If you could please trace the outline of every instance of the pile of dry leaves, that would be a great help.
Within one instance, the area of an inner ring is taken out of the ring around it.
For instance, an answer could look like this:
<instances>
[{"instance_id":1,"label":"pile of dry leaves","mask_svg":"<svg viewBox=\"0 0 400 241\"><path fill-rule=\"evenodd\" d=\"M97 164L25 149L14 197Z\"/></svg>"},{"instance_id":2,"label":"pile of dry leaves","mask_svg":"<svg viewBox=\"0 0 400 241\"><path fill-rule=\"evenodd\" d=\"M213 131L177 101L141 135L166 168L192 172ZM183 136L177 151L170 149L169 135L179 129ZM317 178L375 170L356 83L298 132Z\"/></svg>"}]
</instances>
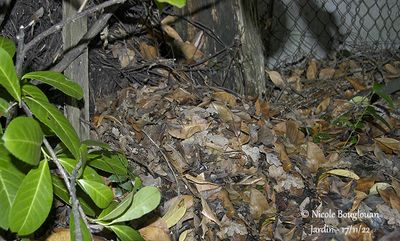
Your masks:
<instances>
[{"instance_id":1,"label":"pile of dry leaves","mask_svg":"<svg viewBox=\"0 0 400 241\"><path fill-rule=\"evenodd\" d=\"M157 69L160 75L165 77L165 81L155 86L132 85L118 92L117 96L102 99L97 102L97 113L93 118L93 135L125 153L130 161L132 172L140 177L145 185L155 185L163 192L163 202L153 224L136 226L146 240L301 240L376 240L393 232L394 240L400 240L399 234L394 231L400 227L400 164L398 155L400 151L399 118L396 112L400 104L398 96L392 94L393 102L380 100L372 105L370 96L362 97L372 83L368 82L379 69L373 67L369 72L364 71L366 63L359 58L344 60L334 65L311 60L303 66L279 71L268 71L267 75L277 87L271 100L266 101L256 98L241 96L216 87L198 86L189 81L184 73ZM382 78L389 80L400 76L400 62L390 61L379 67Z\"/></svg>"}]
</instances>

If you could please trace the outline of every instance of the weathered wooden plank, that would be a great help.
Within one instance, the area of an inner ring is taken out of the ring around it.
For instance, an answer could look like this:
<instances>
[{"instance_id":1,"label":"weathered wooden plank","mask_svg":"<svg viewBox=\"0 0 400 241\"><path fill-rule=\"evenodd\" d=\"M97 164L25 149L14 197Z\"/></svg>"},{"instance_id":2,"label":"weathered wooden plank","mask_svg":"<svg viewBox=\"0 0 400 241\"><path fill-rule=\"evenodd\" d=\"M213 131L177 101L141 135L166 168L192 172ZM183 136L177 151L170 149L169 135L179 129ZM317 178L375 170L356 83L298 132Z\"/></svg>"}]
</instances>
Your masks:
<instances>
[{"instance_id":1,"label":"weathered wooden plank","mask_svg":"<svg viewBox=\"0 0 400 241\"><path fill-rule=\"evenodd\" d=\"M237 92L249 95L259 96L263 96L265 91L264 54L263 46L258 24L257 0L204 0L200 1L188 1L186 6L182 11L182 15L187 18L192 22L197 22L208 28L209 32L218 37L216 38L206 34L205 47L204 53L213 54L225 48L232 46L235 40L240 40L240 46L239 55L232 56L234 63L229 73L222 72L217 78L217 83L225 82L225 87L233 89ZM191 24L181 21L178 25L179 32L182 33L184 40L192 40L199 29ZM226 81L226 76L230 76ZM228 59L225 61L232 61Z\"/></svg>"},{"instance_id":2,"label":"weathered wooden plank","mask_svg":"<svg viewBox=\"0 0 400 241\"><path fill-rule=\"evenodd\" d=\"M65 113L79 135L83 139L88 139L89 135L89 126L80 120L82 119L86 122L89 122L89 88L88 65L88 51L86 50L75 60L74 60L64 72L66 76L80 84L84 91L84 96L83 103L72 99L70 105L66 106ZM77 44L87 30L87 18L85 17L63 27L63 43L64 51ZM81 5L81 1L77 0L63 0L63 20L75 14Z\"/></svg>"}]
</instances>

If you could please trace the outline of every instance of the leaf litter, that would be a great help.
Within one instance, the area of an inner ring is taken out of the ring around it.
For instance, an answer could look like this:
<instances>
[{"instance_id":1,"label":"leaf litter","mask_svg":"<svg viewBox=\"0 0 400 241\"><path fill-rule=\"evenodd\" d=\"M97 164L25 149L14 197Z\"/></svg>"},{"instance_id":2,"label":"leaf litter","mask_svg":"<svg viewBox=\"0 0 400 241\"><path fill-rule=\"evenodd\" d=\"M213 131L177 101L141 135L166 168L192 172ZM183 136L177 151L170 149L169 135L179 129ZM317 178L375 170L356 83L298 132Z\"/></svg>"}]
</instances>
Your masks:
<instances>
[{"instance_id":1,"label":"leaf litter","mask_svg":"<svg viewBox=\"0 0 400 241\"><path fill-rule=\"evenodd\" d=\"M106 97L107 104L98 103L98 112L93 119L93 136L103 140L127 155L132 173L136 174L148 185L158 186L163 194L164 204L153 223L145 227L137 226L145 240L357 240L377 240L387 235L395 235L395 230L400 228L400 164L398 154L400 150L399 123L399 95L392 94L394 109L382 99L375 103L371 103L371 95L365 100L358 101L359 96L367 96L372 86L370 79L374 72L363 73L356 71L364 66L365 60L344 59L333 63L310 59L307 63L279 70L269 70L266 74L274 88L268 101L248 96L242 96L218 87L197 86L186 78L179 78L185 74L172 75L160 69L159 74L166 80L154 85L133 84L119 91L113 101ZM380 70L386 80L400 77L399 61L388 61ZM142 45L141 53L149 59L154 57L148 46ZM135 59L125 59L123 55L120 59L123 68ZM167 24L163 28L173 37L178 38ZM178 42L183 46L183 39Z\"/></svg>"}]
</instances>

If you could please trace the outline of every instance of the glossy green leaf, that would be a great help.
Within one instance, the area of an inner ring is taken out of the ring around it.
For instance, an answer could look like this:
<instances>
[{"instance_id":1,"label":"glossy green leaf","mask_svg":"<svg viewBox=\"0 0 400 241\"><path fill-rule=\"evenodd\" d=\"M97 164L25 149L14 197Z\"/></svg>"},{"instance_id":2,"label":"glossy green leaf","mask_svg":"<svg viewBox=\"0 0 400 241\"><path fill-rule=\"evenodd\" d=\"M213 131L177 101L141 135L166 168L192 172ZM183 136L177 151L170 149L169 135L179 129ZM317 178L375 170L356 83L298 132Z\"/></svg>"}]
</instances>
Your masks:
<instances>
[{"instance_id":1,"label":"glossy green leaf","mask_svg":"<svg viewBox=\"0 0 400 241\"><path fill-rule=\"evenodd\" d=\"M18 189L25 175L16 167L12 161L11 155L6 149L3 145L0 145L0 208L1 212L0 219L0 227L6 230L9 228L9 214L12 204L13 203Z\"/></svg>"},{"instance_id":2,"label":"glossy green leaf","mask_svg":"<svg viewBox=\"0 0 400 241\"><path fill-rule=\"evenodd\" d=\"M14 232L16 232L20 235L27 235L32 233L40 227L48 216L52 205L53 195L52 182L49 168L47 160L42 160L37 168L31 170L24 178L18 190L12 207L9 215L10 225L10 229Z\"/></svg>"},{"instance_id":3,"label":"glossy green leaf","mask_svg":"<svg viewBox=\"0 0 400 241\"><path fill-rule=\"evenodd\" d=\"M113 194L111 188L101 183L95 181L82 179L78 179L78 183L83 190L89 195L96 205L100 208L105 208L110 204L113 199Z\"/></svg>"},{"instance_id":4,"label":"glossy green leaf","mask_svg":"<svg viewBox=\"0 0 400 241\"><path fill-rule=\"evenodd\" d=\"M2 116L6 116L8 108L9 108L9 104L5 99L1 98L0 99L0 117Z\"/></svg>"},{"instance_id":5,"label":"glossy green leaf","mask_svg":"<svg viewBox=\"0 0 400 241\"><path fill-rule=\"evenodd\" d=\"M133 196L134 198L133 192L131 192L112 210L110 211L106 210L107 214L105 215L100 215L98 220L102 221L106 221L114 219L122 215L131 205L133 201Z\"/></svg>"},{"instance_id":6,"label":"glossy green leaf","mask_svg":"<svg viewBox=\"0 0 400 241\"><path fill-rule=\"evenodd\" d=\"M49 85L50 85L66 94L77 99L82 99L83 97L83 91L79 84L69 79L61 73L52 71L39 71L35 72L31 72L26 74L21 78L24 79L33 79L38 80Z\"/></svg>"},{"instance_id":7,"label":"glossy green leaf","mask_svg":"<svg viewBox=\"0 0 400 241\"><path fill-rule=\"evenodd\" d=\"M69 205L71 204L70 199L70 197L67 189L62 179L56 176L52 175L53 191L55 195L65 203ZM91 205L86 202L84 198L78 197L79 202L82 207L82 208L86 215L91 216L95 216L96 212L92 209Z\"/></svg>"},{"instance_id":8,"label":"glossy green leaf","mask_svg":"<svg viewBox=\"0 0 400 241\"><path fill-rule=\"evenodd\" d=\"M44 135L39 124L35 119L27 117L18 117L13 119L7 127L4 134L2 138L4 142L5 147L15 156L25 162L32 165L37 165L40 159L41 153L41 147L43 140Z\"/></svg>"},{"instance_id":9,"label":"glossy green leaf","mask_svg":"<svg viewBox=\"0 0 400 241\"><path fill-rule=\"evenodd\" d=\"M8 54L12 59L16 51L16 46L14 42L10 39L3 36L0 36L0 48L3 48Z\"/></svg>"},{"instance_id":10,"label":"glossy green leaf","mask_svg":"<svg viewBox=\"0 0 400 241\"><path fill-rule=\"evenodd\" d=\"M82 240L85 241L92 241L91 234L88 228L84 222L82 218L79 218L81 230L82 236ZM70 216L70 240L76 240L75 233L75 226L73 214L71 211Z\"/></svg>"},{"instance_id":11,"label":"glossy green leaf","mask_svg":"<svg viewBox=\"0 0 400 241\"><path fill-rule=\"evenodd\" d=\"M128 226L124 225L110 225L112 226L107 226L107 228L111 229L118 237L121 241L145 241L141 236L139 232L136 230Z\"/></svg>"},{"instance_id":12,"label":"glossy green leaf","mask_svg":"<svg viewBox=\"0 0 400 241\"><path fill-rule=\"evenodd\" d=\"M76 159L80 159L80 155L79 151L80 143L79 137L70 123L66 118L55 106L50 103L35 99L31 97L25 97L24 100L28 106L35 116L38 119L52 130L68 149L75 158Z\"/></svg>"},{"instance_id":13,"label":"glossy green leaf","mask_svg":"<svg viewBox=\"0 0 400 241\"><path fill-rule=\"evenodd\" d=\"M104 184L104 181L102 177L92 168L88 166L85 166L84 168L83 175L82 175L84 179L98 182ZM73 170L76 166L78 162L77 160L69 158L63 157L59 157L59 160L62 165L69 174L71 174Z\"/></svg>"},{"instance_id":14,"label":"glossy green leaf","mask_svg":"<svg viewBox=\"0 0 400 241\"><path fill-rule=\"evenodd\" d=\"M157 0L157 2L163 3L167 3L169 4L177 7L180 8L184 7L186 4L186 0Z\"/></svg>"},{"instance_id":15,"label":"glossy green leaf","mask_svg":"<svg viewBox=\"0 0 400 241\"><path fill-rule=\"evenodd\" d=\"M46 102L50 102L49 101L47 97L42 90L37 87L37 86L29 84L26 84L22 86L22 92L24 96L30 96L34 98L35 99Z\"/></svg>"},{"instance_id":16,"label":"glossy green leaf","mask_svg":"<svg viewBox=\"0 0 400 241\"><path fill-rule=\"evenodd\" d=\"M95 152L89 155L88 165L106 172L119 175L126 175L127 173L127 168L128 162L126 158L123 154L115 152L106 151L103 151L99 152Z\"/></svg>"},{"instance_id":17,"label":"glossy green leaf","mask_svg":"<svg viewBox=\"0 0 400 241\"><path fill-rule=\"evenodd\" d=\"M125 213L119 217L113 220L110 224L127 221L139 218L153 210L159 205L161 199L161 195L159 191L156 187L148 186L139 190L135 195L131 205Z\"/></svg>"},{"instance_id":18,"label":"glossy green leaf","mask_svg":"<svg viewBox=\"0 0 400 241\"><path fill-rule=\"evenodd\" d=\"M2 48L0 48L0 83L8 92L12 97L20 103L21 101L21 92L19 80L17 77L17 75L12 59L8 53L7 51Z\"/></svg>"}]
</instances>

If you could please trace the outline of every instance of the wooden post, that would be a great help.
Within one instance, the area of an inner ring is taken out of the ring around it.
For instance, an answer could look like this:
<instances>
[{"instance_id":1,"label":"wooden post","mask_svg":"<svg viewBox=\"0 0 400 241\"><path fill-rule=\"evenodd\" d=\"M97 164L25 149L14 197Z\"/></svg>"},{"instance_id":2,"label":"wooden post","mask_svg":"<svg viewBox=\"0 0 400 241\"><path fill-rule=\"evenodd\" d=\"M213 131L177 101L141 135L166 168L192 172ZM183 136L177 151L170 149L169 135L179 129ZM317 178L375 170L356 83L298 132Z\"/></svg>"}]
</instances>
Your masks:
<instances>
[{"instance_id":1,"label":"wooden post","mask_svg":"<svg viewBox=\"0 0 400 241\"><path fill-rule=\"evenodd\" d=\"M203 0L199 1L188 1L186 6L182 11L182 16L184 16L193 22L198 22L210 29L222 41L219 42L206 34L205 49L201 50L210 55L230 46L234 43L235 39L240 41L239 55L234 56L234 66L230 73L222 73L216 77L220 83L225 76L231 76L225 82L225 87L233 89L237 92L244 94L263 97L266 90L264 67L264 54L263 45L257 21L258 21L257 0ZM199 29L189 23L182 21L178 23L178 30L182 35L185 40L192 40ZM227 58L226 61L231 61Z\"/></svg>"},{"instance_id":2,"label":"wooden post","mask_svg":"<svg viewBox=\"0 0 400 241\"><path fill-rule=\"evenodd\" d=\"M83 106L81 105L82 101L77 101L72 98L70 105L66 106L65 113L82 140L89 138L89 126L81 121L81 119L89 123L89 99L88 56L88 51L86 50L75 60L74 60L64 72L66 76L80 84L84 92ZM62 34L63 40L64 51L77 44L87 30L87 18L84 17L72 23L64 26ZM63 20L75 14L78 10L81 4L81 0L63 0Z\"/></svg>"}]
</instances>

